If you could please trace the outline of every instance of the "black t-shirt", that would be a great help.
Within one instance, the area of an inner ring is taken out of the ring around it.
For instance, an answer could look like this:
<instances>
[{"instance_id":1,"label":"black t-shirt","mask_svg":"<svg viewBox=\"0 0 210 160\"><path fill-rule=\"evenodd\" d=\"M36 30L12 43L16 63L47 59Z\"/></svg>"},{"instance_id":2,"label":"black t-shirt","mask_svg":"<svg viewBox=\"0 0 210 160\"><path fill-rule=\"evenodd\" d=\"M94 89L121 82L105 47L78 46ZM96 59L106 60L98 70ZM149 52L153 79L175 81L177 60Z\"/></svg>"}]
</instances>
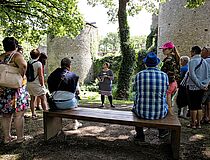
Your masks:
<instances>
[{"instance_id":1,"label":"black t-shirt","mask_svg":"<svg viewBox=\"0 0 210 160\"><path fill-rule=\"evenodd\" d=\"M57 68L56 70L52 72L48 78L47 83L48 83L48 87L50 92L51 93L55 91L68 91L74 93L75 93L79 77L73 72L68 71L66 68Z\"/></svg>"}]
</instances>

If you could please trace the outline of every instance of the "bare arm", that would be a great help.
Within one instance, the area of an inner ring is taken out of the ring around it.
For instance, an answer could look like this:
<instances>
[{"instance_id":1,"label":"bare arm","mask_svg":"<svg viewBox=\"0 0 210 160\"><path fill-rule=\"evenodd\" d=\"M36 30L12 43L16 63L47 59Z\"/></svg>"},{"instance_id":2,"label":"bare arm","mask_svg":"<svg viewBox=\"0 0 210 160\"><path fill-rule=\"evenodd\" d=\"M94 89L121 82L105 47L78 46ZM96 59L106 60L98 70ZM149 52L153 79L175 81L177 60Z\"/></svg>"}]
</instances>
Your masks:
<instances>
[{"instance_id":1,"label":"bare arm","mask_svg":"<svg viewBox=\"0 0 210 160\"><path fill-rule=\"evenodd\" d=\"M37 71L38 78L41 85L42 86L44 86L44 77L42 69L42 67L39 67Z\"/></svg>"},{"instance_id":2,"label":"bare arm","mask_svg":"<svg viewBox=\"0 0 210 160\"><path fill-rule=\"evenodd\" d=\"M16 54L14 58L14 61L17 66L18 66L20 74L24 77L25 74L27 69L27 65L26 61L25 61L23 56L20 54Z\"/></svg>"}]
</instances>

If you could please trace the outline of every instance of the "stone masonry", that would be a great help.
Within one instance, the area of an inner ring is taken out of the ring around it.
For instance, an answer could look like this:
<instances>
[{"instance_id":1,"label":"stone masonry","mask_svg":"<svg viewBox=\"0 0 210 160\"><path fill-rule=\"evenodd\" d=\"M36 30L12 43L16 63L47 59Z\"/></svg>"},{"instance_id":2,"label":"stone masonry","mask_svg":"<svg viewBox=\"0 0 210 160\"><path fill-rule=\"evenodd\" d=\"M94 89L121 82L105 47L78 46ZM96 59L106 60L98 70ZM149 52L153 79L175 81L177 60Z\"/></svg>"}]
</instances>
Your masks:
<instances>
[{"instance_id":1,"label":"stone masonry","mask_svg":"<svg viewBox=\"0 0 210 160\"><path fill-rule=\"evenodd\" d=\"M52 38L48 36L47 48L48 58L48 74L49 74L55 69L60 66L60 62L62 58L67 57L72 61L72 71L79 75L80 79L80 84L82 84L86 82L90 82L93 78L93 58L97 51L98 43L98 32L97 28L91 25L86 25L85 29L82 30L80 34L75 39L71 39L67 37L57 38Z\"/></svg>"},{"instance_id":2,"label":"stone masonry","mask_svg":"<svg viewBox=\"0 0 210 160\"><path fill-rule=\"evenodd\" d=\"M186 2L186 0L172 0L160 5L160 6L158 22L158 49L164 42L168 41L172 41L176 46L181 55L190 55L190 50L192 46L197 45L201 47L210 47L210 0L206 0L206 1L205 5L198 7L200 8L193 9L185 8ZM163 58L161 52L161 50L158 50L159 57Z\"/></svg>"}]
</instances>

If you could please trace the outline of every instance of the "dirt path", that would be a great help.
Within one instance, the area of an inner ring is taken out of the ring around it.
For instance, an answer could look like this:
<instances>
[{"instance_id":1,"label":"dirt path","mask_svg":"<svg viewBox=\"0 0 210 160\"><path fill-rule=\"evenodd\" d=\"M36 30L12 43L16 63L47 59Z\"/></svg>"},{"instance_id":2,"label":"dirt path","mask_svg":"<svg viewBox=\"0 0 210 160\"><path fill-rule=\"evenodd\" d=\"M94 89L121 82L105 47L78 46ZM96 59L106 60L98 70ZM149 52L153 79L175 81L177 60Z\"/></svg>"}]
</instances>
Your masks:
<instances>
[{"instance_id":1,"label":"dirt path","mask_svg":"<svg viewBox=\"0 0 210 160\"><path fill-rule=\"evenodd\" d=\"M58 159L99 160L159 160L168 160L172 159L172 154L170 148L166 141L168 140L160 141L157 136L157 130L153 129L149 129L145 131L146 137L146 143L141 143L133 141L133 135L135 134L134 127L107 124L82 121L83 127L75 131L66 131L51 140L47 142L43 142L43 128L41 112L37 120L27 119L25 130L26 135L30 135L30 138L21 145L14 144L8 145L4 145L1 140L0 147L0 159L12 160L15 159L24 159L31 160L29 159L39 160ZM180 119L182 126L181 140L180 159L199 160L210 159L210 125L206 125L199 129L193 130L185 127L189 120ZM69 120L65 120L64 125L70 122ZM0 132L0 136L2 139L2 129ZM120 109L119 105L116 109Z\"/></svg>"}]
</instances>

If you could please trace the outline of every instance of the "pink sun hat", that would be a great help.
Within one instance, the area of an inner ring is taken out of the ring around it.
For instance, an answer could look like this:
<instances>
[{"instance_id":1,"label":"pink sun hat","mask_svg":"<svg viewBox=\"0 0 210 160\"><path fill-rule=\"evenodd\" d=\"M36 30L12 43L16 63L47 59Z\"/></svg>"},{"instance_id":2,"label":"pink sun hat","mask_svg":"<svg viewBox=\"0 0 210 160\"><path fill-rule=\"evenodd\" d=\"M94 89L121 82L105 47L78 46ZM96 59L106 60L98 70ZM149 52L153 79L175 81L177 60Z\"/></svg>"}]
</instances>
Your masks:
<instances>
[{"instance_id":1,"label":"pink sun hat","mask_svg":"<svg viewBox=\"0 0 210 160\"><path fill-rule=\"evenodd\" d=\"M173 49L175 47L173 43L169 41L169 42L164 43L159 49Z\"/></svg>"}]
</instances>

